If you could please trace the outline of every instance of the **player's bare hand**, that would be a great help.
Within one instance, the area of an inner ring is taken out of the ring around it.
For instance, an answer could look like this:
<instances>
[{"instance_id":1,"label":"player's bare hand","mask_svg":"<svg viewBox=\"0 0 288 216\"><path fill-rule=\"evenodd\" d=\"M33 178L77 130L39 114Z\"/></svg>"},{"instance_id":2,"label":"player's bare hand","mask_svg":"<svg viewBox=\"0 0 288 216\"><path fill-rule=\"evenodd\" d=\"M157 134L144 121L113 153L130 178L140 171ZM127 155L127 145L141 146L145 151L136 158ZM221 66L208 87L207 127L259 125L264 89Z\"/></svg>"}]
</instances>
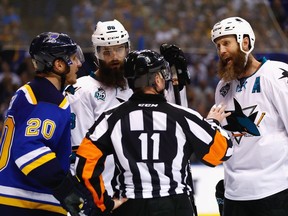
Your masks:
<instances>
[{"instance_id":1,"label":"player's bare hand","mask_svg":"<svg viewBox=\"0 0 288 216\"><path fill-rule=\"evenodd\" d=\"M231 112L229 112L225 113L225 111L226 105L221 104L217 105L215 105L217 104L213 105L209 112L207 116L207 119L215 119L220 122L225 118L231 114Z\"/></svg>"},{"instance_id":2,"label":"player's bare hand","mask_svg":"<svg viewBox=\"0 0 288 216\"><path fill-rule=\"evenodd\" d=\"M120 206L128 200L127 198L113 198L114 203L114 207L113 210L114 210Z\"/></svg>"}]
</instances>

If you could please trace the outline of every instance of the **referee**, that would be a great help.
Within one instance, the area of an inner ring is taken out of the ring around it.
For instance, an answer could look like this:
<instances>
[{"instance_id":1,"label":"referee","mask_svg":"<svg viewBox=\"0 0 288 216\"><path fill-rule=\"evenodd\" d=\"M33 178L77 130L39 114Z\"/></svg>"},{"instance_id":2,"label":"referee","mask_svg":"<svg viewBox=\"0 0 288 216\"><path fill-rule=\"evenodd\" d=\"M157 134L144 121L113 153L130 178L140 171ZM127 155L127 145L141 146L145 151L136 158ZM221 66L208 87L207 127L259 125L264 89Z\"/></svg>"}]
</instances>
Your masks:
<instances>
[{"instance_id":1,"label":"referee","mask_svg":"<svg viewBox=\"0 0 288 216\"><path fill-rule=\"evenodd\" d=\"M190 216L194 214L189 195L191 188L189 182L189 158L194 151L200 161L209 166L213 167L228 159L231 155L232 149L231 141L225 131L217 123L230 114L224 112L225 106L213 106L205 120L197 111L167 102L163 95L165 84L170 78L170 70L168 64L159 53L149 50L130 52L125 60L125 76L128 80L130 88L134 89L134 93L129 100L104 112L96 121L83 140L77 152L76 171L78 176L92 193L94 198L94 202L103 213L108 213L112 211L112 215L117 216L129 215L138 216ZM110 154L114 154L116 166L119 170L117 178L119 189L119 196L112 198L107 195L101 174L104 168L105 157Z\"/></svg>"}]
</instances>

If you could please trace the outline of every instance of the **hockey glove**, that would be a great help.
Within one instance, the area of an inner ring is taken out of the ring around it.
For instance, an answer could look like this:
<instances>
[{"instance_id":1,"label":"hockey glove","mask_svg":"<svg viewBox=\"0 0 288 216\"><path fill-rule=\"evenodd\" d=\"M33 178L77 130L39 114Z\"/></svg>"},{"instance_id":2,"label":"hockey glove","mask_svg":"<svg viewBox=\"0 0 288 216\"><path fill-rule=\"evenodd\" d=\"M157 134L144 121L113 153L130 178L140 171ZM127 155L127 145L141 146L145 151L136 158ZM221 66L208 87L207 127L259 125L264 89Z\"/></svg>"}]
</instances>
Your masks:
<instances>
[{"instance_id":1,"label":"hockey glove","mask_svg":"<svg viewBox=\"0 0 288 216\"><path fill-rule=\"evenodd\" d=\"M161 55L163 55L166 61L170 63L169 64L171 68L175 67L178 79L179 90L181 91L185 85L190 84L190 74L187 67L187 62L184 53L180 48L175 45L169 45L165 43L160 46L160 51Z\"/></svg>"},{"instance_id":2,"label":"hockey glove","mask_svg":"<svg viewBox=\"0 0 288 216\"><path fill-rule=\"evenodd\" d=\"M82 185L80 183L76 177L71 175L70 171L69 173L62 182L57 188L53 189L53 194L55 198L59 200L63 208L70 213L71 216L80 216L85 215L89 216L96 215L96 207L93 201L92 195L91 195L89 190L87 189Z\"/></svg>"}]
</instances>

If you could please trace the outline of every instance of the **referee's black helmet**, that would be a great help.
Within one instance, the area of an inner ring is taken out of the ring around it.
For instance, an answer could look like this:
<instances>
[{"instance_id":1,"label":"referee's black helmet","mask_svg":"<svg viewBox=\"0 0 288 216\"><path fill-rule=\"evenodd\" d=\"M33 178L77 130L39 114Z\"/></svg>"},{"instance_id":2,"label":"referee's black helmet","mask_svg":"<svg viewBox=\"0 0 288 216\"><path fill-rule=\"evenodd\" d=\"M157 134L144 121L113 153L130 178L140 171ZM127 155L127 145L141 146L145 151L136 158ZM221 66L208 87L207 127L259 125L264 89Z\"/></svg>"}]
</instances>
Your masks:
<instances>
[{"instance_id":1,"label":"referee's black helmet","mask_svg":"<svg viewBox=\"0 0 288 216\"><path fill-rule=\"evenodd\" d=\"M130 52L126 57L124 63L124 75L128 80L129 85L133 90L134 86L132 85L135 80L144 75L148 75L148 76L156 73L157 72L161 72L161 73L163 77L166 81L171 80L171 73L170 68L168 63L161 54L157 53L156 51L145 49L146 50L134 51Z\"/></svg>"}]
</instances>

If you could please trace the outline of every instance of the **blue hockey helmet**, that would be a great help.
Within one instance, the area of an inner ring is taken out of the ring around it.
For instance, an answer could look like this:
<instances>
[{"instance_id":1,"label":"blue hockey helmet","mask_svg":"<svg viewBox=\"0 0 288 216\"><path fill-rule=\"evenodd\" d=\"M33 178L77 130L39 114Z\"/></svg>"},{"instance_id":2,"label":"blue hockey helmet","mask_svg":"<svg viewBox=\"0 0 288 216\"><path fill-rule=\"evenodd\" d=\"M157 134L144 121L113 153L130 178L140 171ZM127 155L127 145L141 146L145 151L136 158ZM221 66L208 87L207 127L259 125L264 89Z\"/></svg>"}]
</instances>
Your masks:
<instances>
[{"instance_id":1,"label":"blue hockey helmet","mask_svg":"<svg viewBox=\"0 0 288 216\"><path fill-rule=\"evenodd\" d=\"M51 70L53 66L53 62L57 59L61 59L68 65L72 64L70 57L72 54L77 53L77 57L83 64L84 60L84 57L81 49L67 34L54 32L44 32L35 37L32 41L30 47L29 52L31 56L33 64L37 72L46 72Z\"/></svg>"}]
</instances>

